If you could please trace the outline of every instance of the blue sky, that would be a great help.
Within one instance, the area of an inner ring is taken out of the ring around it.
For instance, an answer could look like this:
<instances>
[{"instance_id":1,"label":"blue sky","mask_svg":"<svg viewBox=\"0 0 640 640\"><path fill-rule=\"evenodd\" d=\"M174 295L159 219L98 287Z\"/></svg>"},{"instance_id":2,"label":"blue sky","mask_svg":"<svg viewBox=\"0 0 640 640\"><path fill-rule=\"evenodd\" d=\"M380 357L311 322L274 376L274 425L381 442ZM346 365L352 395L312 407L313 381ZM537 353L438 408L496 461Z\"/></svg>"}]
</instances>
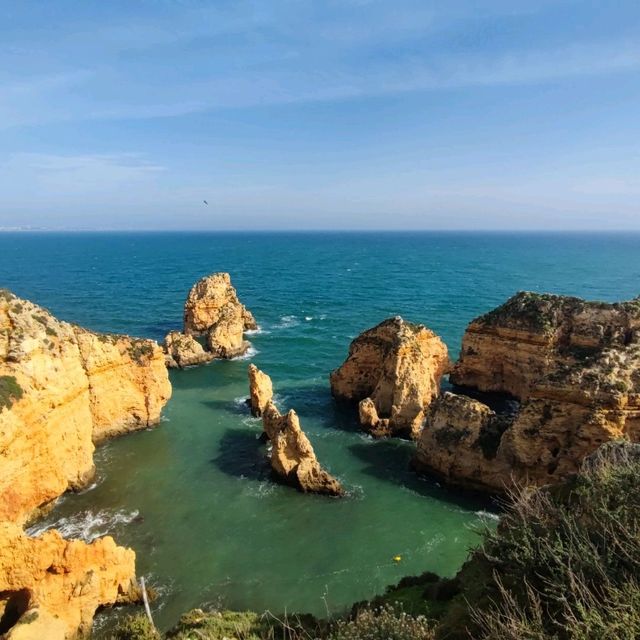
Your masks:
<instances>
[{"instance_id":1,"label":"blue sky","mask_svg":"<svg viewBox=\"0 0 640 640\"><path fill-rule=\"evenodd\" d=\"M32 226L52 228L152 229L640 229L640 5L638 1L492 0L458 1L292 0L203 2L194 0L96 1L51 0L44 2L0 0L0 227Z\"/></svg>"}]
</instances>

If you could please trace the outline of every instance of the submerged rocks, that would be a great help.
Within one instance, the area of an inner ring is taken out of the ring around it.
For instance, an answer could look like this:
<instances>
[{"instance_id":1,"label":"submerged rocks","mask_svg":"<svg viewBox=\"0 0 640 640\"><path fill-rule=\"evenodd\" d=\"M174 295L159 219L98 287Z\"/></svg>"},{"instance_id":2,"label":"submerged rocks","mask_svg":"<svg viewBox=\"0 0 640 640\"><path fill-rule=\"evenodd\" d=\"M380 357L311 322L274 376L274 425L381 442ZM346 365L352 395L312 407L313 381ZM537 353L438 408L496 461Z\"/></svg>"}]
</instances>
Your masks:
<instances>
[{"instance_id":1,"label":"submerged rocks","mask_svg":"<svg viewBox=\"0 0 640 640\"><path fill-rule=\"evenodd\" d=\"M260 417L270 401L273 399L273 391L272 382L269 376L261 371L252 363L248 368L250 396L249 400L252 416Z\"/></svg>"},{"instance_id":2,"label":"submerged rocks","mask_svg":"<svg viewBox=\"0 0 640 640\"><path fill-rule=\"evenodd\" d=\"M347 359L341 367L331 373L330 379L332 394L338 399L359 402L360 424L374 436L401 435L417 438L422 428L425 410L439 393L441 378L448 371L449 365L447 347L439 337L424 326L408 323L398 316L384 321L375 327L364 332L351 343Z\"/></svg>"},{"instance_id":3,"label":"submerged rocks","mask_svg":"<svg viewBox=\"0 0 640 640\"><path fill-rule=\"evenodd\" d=\"M137 601L135 578L135 554L132 550L117 546L111 536L103 537L89 544L78 540L67 541L56 531L48 531L36 538L28 537L17 524L0 523L0 615L4 628L15 625L7 637L25 640L62 640L90 633L94 612L101 606Z\"/></svg>"},{"instance_id":4,"label":"submerged rocks","mask_svg":"<svg viewBox=\"0 0 640 640\"><path fill-rule=\"evenodd\" d=\"M250 364L249 373L252 411L257 415L262 415L263 432L272 445L270 459L272 470L278 479L304 492L317 493L338 496L343 495L344 491L338 481L321 467L310 442L302 430L296 411L292 410L282 416L272 401L272 384L269 376Z\"/></svg>"},{"instance_id":5,"label":"submerged rocks","mask_svg":"<svg viewBox=\"0 0 640 640\"><path fill-rule=\"evenodd\" d=\"M556 482L577 471L583 459L605 442L623 437L640 442L640 300L613 304L584 301L576 298L521 292L495 310L473 321L465 333L460 358L451 375L454 384L485 392L506 392L521 402L517 413L499 424L486 405L467 399L454 401L449 398L433 406L419 444L415 464L456 483L501 492L512 480L539 485Z\"/></svg>"},{"instance_id":6,"label":"submerged rocks","mask_svg":"<svg viewBox=\"0 0 640 640\"><path fill-rule=\"evenodd\" d=\"M244 332L258 328L254 317L239 300L228 273L217 273L202 278L191 289L184 305L184 333L172 332L165 338L164 350L167 356L167 367L181 367L204 363L216 358L228 359L239 356L246 352L250 345L244 338ZM205 346L204 348L193 336L204 336Z\"/></svg>"}]
</instances>

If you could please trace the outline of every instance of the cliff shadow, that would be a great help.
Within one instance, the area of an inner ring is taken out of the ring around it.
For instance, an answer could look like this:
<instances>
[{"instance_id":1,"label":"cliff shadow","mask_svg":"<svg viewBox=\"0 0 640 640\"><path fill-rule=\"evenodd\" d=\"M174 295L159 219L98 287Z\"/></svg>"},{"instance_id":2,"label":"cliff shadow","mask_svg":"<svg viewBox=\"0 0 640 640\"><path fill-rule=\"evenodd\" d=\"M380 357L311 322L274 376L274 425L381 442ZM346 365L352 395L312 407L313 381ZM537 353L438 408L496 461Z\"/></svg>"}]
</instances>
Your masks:
<instances>
[{"instance_id":1,"label":"cliff shadow","mask_svg":"<svg viewBox=\"0 0 640 640\"><path fill-rule=\"evenodd\" d=\"M233 477L241 477L262 481L271 478L271 468L265 454L265 447L256 432L237 429L228 429L221 438L218 455L210 461L224 473Z\"/></svg>"},{"instance_id":2,"label":"cliff shadow","mask_svg":"<svg viewBox=\"0 0 640 640\"><path fill-rule=\"evenodd\" d=\"M415 452L415 446L409 441L404 441L397 439L387 439L364 443L358 443L350 445L349 449L358 458L366 463L363 472L371 476L395 484L422 496L454 504L466 510L476 511L481 510L498 511L498 504L494 498L475 492L446 486L434 477L417 473L410 468L410 462Z\"/></svg>"}]
</instances>

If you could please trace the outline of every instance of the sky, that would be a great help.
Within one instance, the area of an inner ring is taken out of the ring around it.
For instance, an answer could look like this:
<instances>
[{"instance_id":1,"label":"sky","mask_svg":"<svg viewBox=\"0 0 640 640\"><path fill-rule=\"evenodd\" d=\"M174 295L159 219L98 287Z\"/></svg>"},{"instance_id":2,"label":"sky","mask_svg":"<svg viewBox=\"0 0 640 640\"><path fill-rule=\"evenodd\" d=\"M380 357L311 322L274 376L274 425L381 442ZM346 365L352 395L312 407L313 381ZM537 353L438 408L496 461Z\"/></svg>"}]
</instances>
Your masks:
<instances>
[{"instance_id":1,"label":"sky","mask_svg":"<svg viewBox=\"0 0 640 640\"><path fill-rule=\"evenodd\" d=\"M0 228L247 230L303 229L640 230L640 3L636 0L327 0L204 1L190 0L46 0L0 0Z\"/></svg>"}]
</instances>

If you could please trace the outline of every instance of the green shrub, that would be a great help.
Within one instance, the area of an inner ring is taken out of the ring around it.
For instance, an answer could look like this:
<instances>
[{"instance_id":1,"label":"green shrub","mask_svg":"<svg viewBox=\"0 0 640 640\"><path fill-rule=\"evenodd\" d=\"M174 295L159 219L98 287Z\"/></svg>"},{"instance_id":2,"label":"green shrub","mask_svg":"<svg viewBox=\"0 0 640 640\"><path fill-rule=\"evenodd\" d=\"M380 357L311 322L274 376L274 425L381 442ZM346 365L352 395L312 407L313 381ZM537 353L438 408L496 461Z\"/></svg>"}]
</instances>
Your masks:
<instances>
[{"instance_id":1,"label":"green shrub","mask_svg":"<svg viewBox=\"0 0 640 640\"><path fill-rule=\"evenodd\" d=\"M11 408L14 402L21 399L23 395L23 391L14 376L2 375L4 376L0 376L0 412L5 408Z\"/></svg>"},{"instance_id":2,"label":"green shrub","mask_svg":"<svg viewBox=\"0 0 640 640\"><path fill-rule=\"evenodd\" d=\"M328 640L433 640L433 633L432 624L423 616L413 616L406 613L396 606L387 604L377 609L364 609L358 612L353 619L337 621L329 634Z\"/></svg>"},{"instance_id":3,"label":"green shrub","mask_svg":"<svg viewBox=\"0 0 640 640\"><path fill-rule=\"evenodd\" d=\"M487 583L483 601L472 602L471 617L477 628L472 637L482 640L632 640L640 637L640 588L638 584L640 557L640 446L626 443L609 443L585 461L579 475L559 487L536 490L523 490L514 496L496 531L487 532L484 545L476 558L490 567L492 579Z\"/></svg>"},{"instance_id":4,"label":"green shrub","mask_svg":"<svg viewBox=\"0 0 640 640\"><path fill-rule=\"evenodd\" d=\"M124 618L117 626L112 635L111 640L160 640L160 636L153 628L145 614L136 614Z\"/></svg>"}]
</instances>

